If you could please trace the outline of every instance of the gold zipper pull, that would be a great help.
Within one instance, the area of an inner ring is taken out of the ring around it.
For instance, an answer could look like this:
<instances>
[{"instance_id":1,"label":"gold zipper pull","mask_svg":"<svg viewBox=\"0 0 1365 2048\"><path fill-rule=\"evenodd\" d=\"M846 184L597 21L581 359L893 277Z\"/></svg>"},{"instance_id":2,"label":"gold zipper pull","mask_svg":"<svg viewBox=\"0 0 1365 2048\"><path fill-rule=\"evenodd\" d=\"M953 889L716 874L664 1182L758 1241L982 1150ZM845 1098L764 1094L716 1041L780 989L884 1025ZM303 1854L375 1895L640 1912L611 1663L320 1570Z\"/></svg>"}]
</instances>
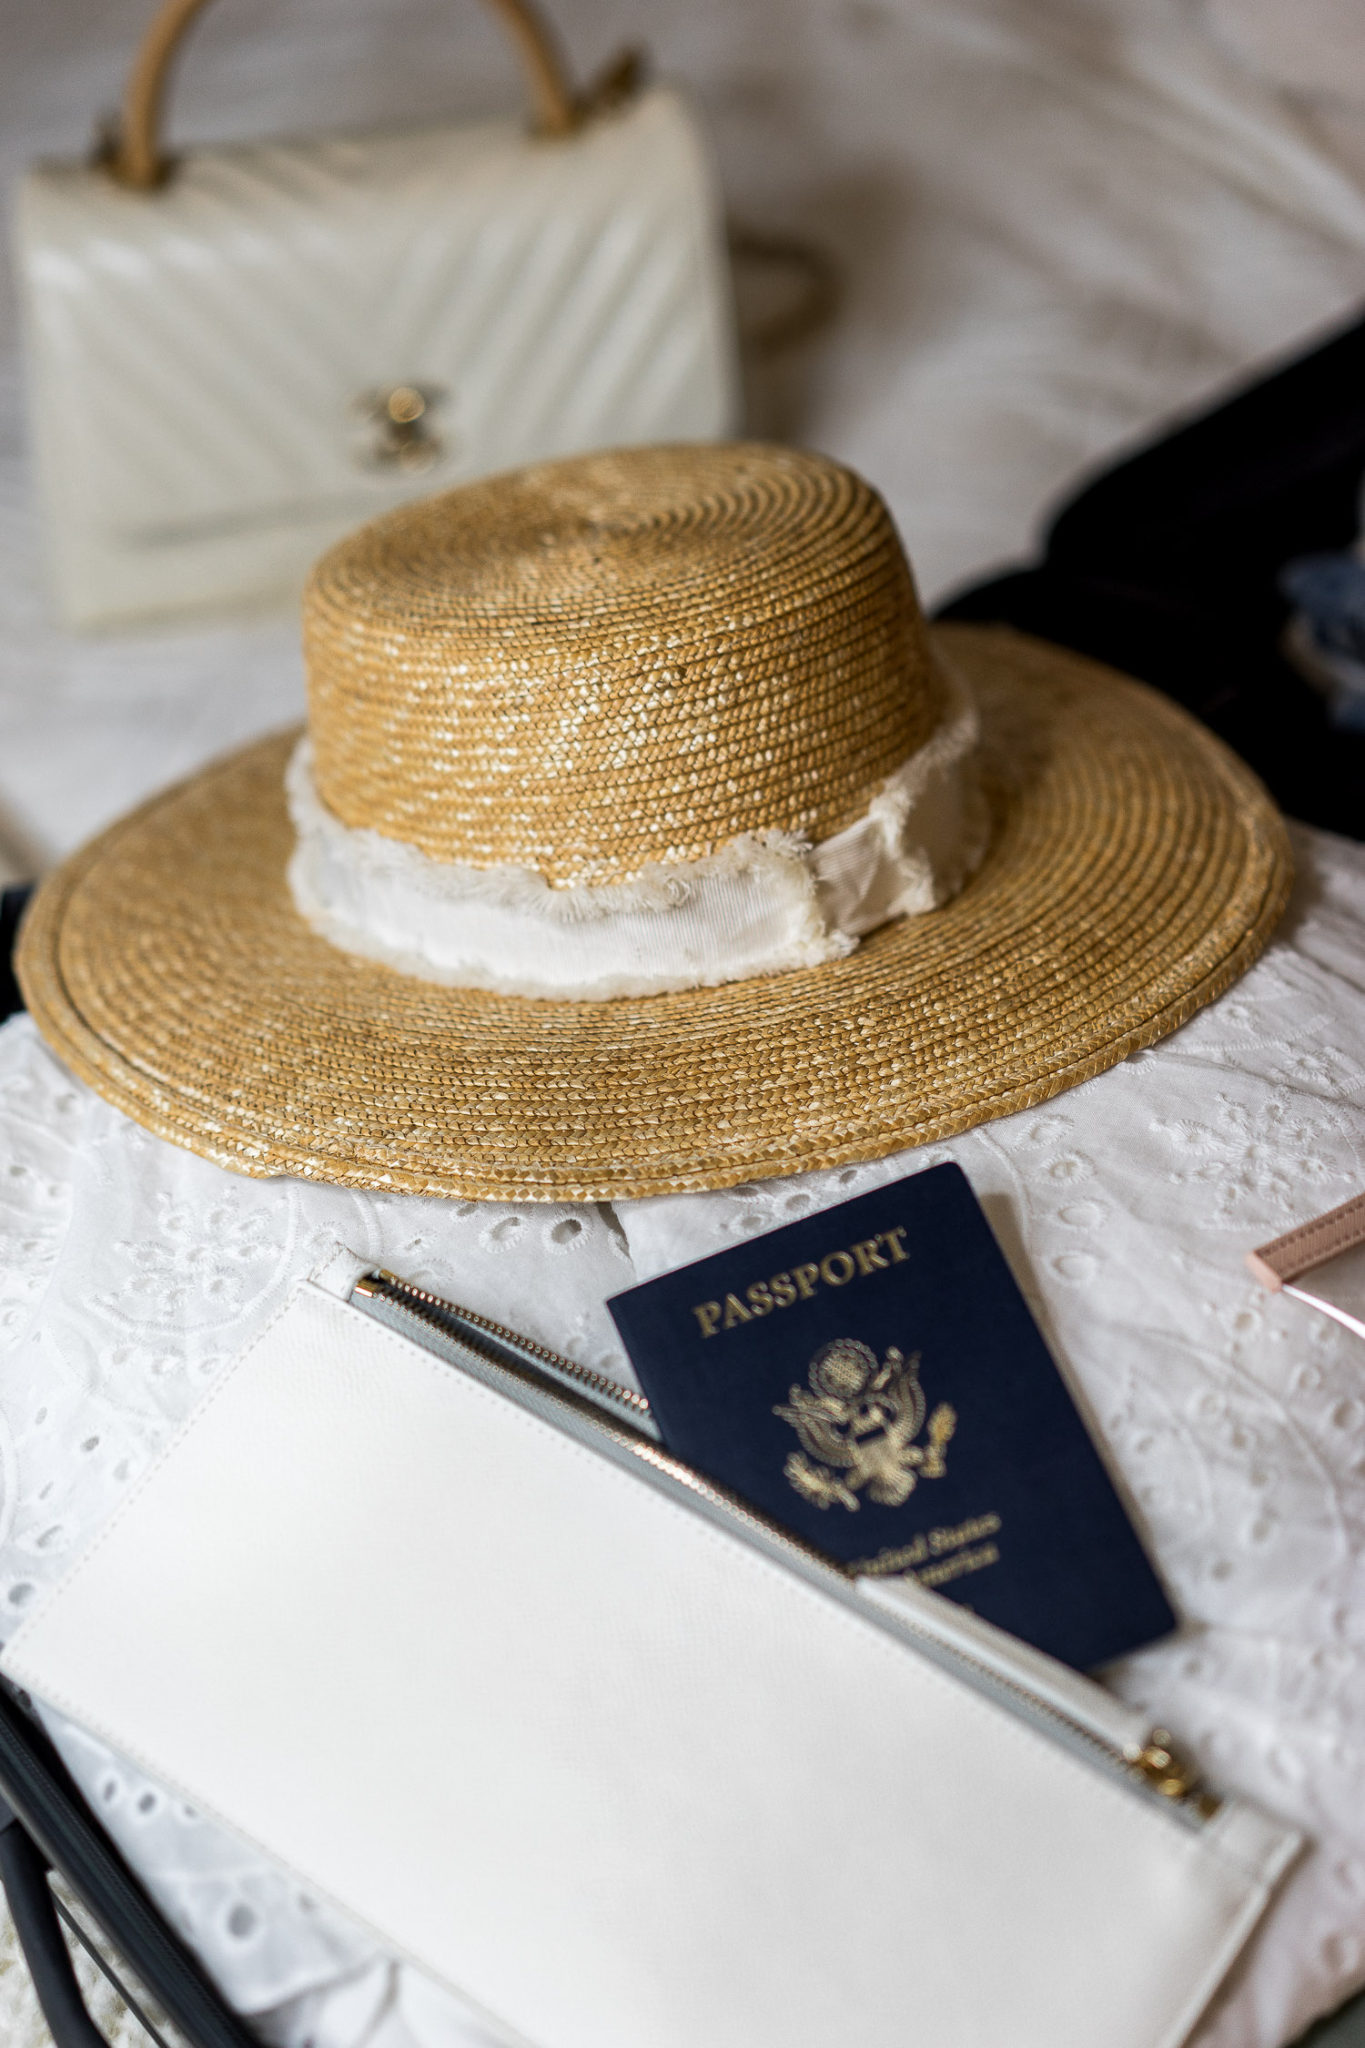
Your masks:
<instances>
[{"instance_id":1,"label":"gold zipper pull","mask_svg":"<svg viewBox=\"0 0 1365 2048\"><path fill-rule=\"evenodd\" d=\"M1169 1731L1154 1727L1143 1745L1132 1744L1125 1751L1125 1758L1150 1786L1163 1797L1178 1802L1190 1802L1205 1820L1217 1812L1221 1802L1214 1796L1199 1790L1198 1779L1195 1769L1176 1754Z\"/></svg>"}]
</instances>

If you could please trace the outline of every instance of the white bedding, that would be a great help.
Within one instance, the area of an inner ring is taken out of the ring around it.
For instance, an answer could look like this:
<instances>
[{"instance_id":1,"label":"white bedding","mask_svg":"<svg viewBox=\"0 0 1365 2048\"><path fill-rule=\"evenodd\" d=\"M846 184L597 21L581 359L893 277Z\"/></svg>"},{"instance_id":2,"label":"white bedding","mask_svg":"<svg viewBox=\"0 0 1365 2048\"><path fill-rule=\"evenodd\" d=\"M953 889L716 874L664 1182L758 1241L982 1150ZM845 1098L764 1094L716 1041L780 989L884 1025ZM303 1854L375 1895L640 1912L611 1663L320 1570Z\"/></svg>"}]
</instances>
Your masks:
<instances>
[{"instance_id":1,"label":"white bedding","mask_svg":"<svg viewBox=\"0 0 1365 2048\"><path fill-rule=\"evenodd\" d=\"M695 83L711 113L736 209L761 220L805 221L842 251L850 288L839 327L760 395L768 423L856 462L887 492L930 594L1025 548L1043 506L1103 454L1365 298L1365 126L1349 104L1293 100L1210 39L1182 0L699 0L684 8L657 0L561 0L560 18L586 66L627 35L645 34L667 69ZM1049 1107L905 1162L959 1156L1015 1243L1058 1350L1088 1389L1197 1637L1132 1661L1121 1682L1151 1697L1209 1765L1320 1836L1205 2044L1275 2048L1365 1978L1365 1600L1365 1410L1350 1339L1254 1292L1240 1251L1358 1186L1365 1076L1365 856L1315 836L1308 913L1251 978L1170 1042ZM15 1611L58 1570L325 1227L589 1357L612 1348L600 1301L630 1279L784 1213L812 1190L797 1184L601 1213L375 1201L295 1184L241 1182L141 1135L57 1074L23 1023L0 1035L0 1298L24 1347L0 1377L5 1449L0 1611ZM22 463L12 319L0 337L0 813L20 863L61 851L151 788L298 709L302 693L291 618L265 615L82 643L46 623ZM324 2048L431 2048L463 2037L444 2000L373 1961L350 1933L76 1740L71 1753L96 1798L236 1997L285 2040ZM451 104L463 65L465 104L504 104L510 75L493 37L430 0L292 0L286 10L220 10L186 62L182 134L426 117ZM32 152L81 148L92 112L112 101L141 0L74 0L7 21L0 150L12 171ZM861 1183L820 1176L817 1200Z\"/></svg>"},{"instance_id":2,"label":"white bedding","mask_svg":"<svg viewBox=\"0 0 1365 2048\"><path fill-rule=\"evenodd\" d=\"M1261 1292L1243 1265L1245 1250L1358 1190L1365 1126L1365 848L1303 831L1296 905L1264 959L1228 994L1164 1043L1040 1108L893 1160L718 1193L589 1207L455 1203L240 1178L150 1136L66 1077L25 1018L0 1029L0 1328L10 1342L0 1380L0 1634L55 1581L240 1342L248 1341L332 1239L616 1375L627 1373L603 1300L624 1286L904 1172L956 1158L980 1195L1050 1340L1117 1460L1186 1628L1117 1669L1112 1682L1173 1728L1213 1782L1243 1789L1314 1837L1201 2048L1277 2048L1365 1978L1365 1345L1301 1303ZM441 2048L485 2039L435 1987L375 1955L371 1944L89 1739L54 1722L60 1745L106 1823L234 1998L291 2048Z\"/></svg>"}]
</instances>

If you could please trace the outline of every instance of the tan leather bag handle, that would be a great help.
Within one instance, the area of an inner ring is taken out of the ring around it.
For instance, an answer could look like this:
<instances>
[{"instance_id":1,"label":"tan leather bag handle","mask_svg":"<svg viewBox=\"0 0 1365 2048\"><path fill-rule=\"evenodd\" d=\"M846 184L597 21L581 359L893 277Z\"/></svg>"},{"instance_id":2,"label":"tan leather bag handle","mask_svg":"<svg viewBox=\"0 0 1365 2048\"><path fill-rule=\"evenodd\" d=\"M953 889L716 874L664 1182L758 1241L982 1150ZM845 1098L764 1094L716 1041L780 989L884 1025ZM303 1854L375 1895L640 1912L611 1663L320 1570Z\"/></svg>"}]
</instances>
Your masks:
<instances>
[{"instance_id":1,"label":"tan leather bag handle","mask_svg":"<svg viewBox=\"0 0 1365 2048\"><path fill-rule=\"evenodd\" d=\"M164 182L172 165L161 149L163 104L170 70L184 34L208 0L164 0L142 41L127 83L117 130L100 153L106 168L121 184L148 191ZM537 133L563 137L578 127L592 107L629 89L634 77L625 76L629 60L619 60L586 103L576 98L552 33L531 0L487 0L503 20L521 58Z\"/></svg>"}]
</instances>

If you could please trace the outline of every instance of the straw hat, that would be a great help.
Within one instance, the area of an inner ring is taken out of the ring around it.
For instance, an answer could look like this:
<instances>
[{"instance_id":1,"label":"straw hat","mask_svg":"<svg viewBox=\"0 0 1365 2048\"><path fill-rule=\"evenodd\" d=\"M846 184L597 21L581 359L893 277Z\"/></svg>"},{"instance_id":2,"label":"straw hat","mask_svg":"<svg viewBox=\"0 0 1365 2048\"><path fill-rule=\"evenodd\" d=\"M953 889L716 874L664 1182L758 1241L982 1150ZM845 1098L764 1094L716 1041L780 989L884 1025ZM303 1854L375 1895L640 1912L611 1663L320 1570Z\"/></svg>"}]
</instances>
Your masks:
<instances>
[{"instance_id":1,"label":"straw hat","mask_svg":"<svg viewBox=\"0 0 1365 2048\"><path fill-rule=\"evenodd\" d=\"M1291 871L1282 824L1258 782L1216 739L1152 691L1055 648L998 630L924 628L896 531L876 494L842 466L805 453L741 445L634 450L540 465L405 508L361 530L322 558L304 600L310 731L262 740L151 801L64 863L41 887L22 935L19 976L38 1027L75 1073L149 1129L236 1170L465 1197L595 1199L697 1189L886 1154L1046 1099L1169 1032L1252 963L1284 906Z\"/></svg>"}]
</instances>

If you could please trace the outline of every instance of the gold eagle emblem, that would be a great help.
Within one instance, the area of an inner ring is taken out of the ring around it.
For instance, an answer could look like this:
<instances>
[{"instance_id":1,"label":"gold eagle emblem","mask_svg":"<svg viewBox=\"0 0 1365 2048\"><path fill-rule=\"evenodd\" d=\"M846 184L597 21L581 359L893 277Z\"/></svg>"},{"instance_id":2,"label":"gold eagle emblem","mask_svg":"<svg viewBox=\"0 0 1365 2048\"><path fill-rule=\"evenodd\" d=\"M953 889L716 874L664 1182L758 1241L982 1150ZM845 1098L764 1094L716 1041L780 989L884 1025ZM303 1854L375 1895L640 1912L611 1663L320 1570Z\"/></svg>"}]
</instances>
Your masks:
<instances>
[{"instance_id":1,"label":"gold eagle emblem","mask_svg":"<svg viewBox=\"0 0 1365 2048\"><path fill-rule=\"evenodd\" d=\"M897 1347L889 1347L880 1366L872 1349L858 1340L840 1337L822 1347L810 1363L807 1387L791 1386L788 1401L771 1411L794 1427L802 1448L789 1453L783 1473L796 1491L822 1509L835 1504L856 1512L861 1488L874 1503L901 1506L921 1480L942 1477L946 1470L945 1450L956 1429L956 1410L942 1402L929 1418L926 1442L918 1443L928 1404L919 1382L920 1353L907 1358Z\"/></svg>"}]
</instances>

